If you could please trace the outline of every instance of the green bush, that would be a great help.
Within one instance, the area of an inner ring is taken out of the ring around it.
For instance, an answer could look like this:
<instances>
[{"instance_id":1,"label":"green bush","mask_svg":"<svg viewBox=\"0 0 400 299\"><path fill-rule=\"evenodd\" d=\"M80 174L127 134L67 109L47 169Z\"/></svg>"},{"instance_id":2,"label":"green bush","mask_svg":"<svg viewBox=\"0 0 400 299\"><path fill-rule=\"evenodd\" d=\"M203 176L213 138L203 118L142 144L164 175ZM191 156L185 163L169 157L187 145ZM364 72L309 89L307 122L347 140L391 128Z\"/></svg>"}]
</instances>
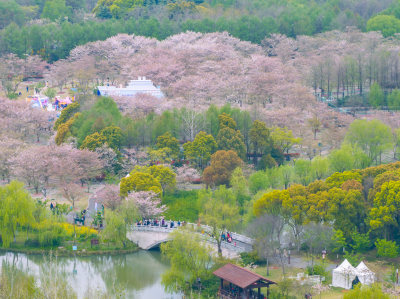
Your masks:
<instances>
[{"instance_id":1,"label":"green bush","mask_svg":"<svg viewBox=\"0 0 400 299\"><path fill-rule=\"evenodd\" d=\"M377 239L375 243L375 245L377 249L377 256L380 257L384 257L393 258L398 256L399 249L398 246L395 241L388 241L384 239Z\"/></svg>"},{"instance_id":2,"label":"green bush","mask_svg":"<svg viewBox=\"0 0 400 299\"><path fill-rule=\"evenodd\" d=\"M327 276L327 271L326 273L325 268L324 266L319 264L315 264L314 267L310 266L307 266L307 274L310 275L314 275Z\"/></svg>"},{"instance_id":3,"label":"green bush","mask_svg":"<svg viewBox=\"0 0 400 299\"><path fill-rule=\"evenodd\" d=\"M258 264L256 265L264 264L264 261L259 258L261 257L258 256L256 251L251 251L253 252L244 252L240 253L240 256L242 260L243 265L246 266L252 264Z\"/></svg>"},{"instance_id":4,"label":"green bush","mask_svg":"<svg viewBox=\"0 0 400 299\"><path fill-rule=\"evenodd\" d=\"M379 285L375 284L371 286L361 285L362 284L357 284L354 289L350 291L344 295L343 299L361 299L359 298L366 299L390 299L391 297L387 294L383 293L382 289Z\"/></svg>"}]
</instances>

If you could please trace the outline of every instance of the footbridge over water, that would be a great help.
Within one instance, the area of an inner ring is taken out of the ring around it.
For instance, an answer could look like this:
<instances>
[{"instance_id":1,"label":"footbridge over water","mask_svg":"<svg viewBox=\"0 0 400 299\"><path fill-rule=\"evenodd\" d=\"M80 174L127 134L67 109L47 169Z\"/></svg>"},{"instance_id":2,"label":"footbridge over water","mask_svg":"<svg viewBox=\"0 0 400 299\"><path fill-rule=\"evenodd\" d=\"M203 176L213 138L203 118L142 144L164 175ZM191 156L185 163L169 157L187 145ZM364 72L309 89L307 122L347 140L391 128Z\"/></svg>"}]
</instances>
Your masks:
<instances>
[{"instance_id":1,"label":"footbridge over water","mask_svg":"<svg viewBox=\"0 0 400 299\"><path fill-rule=\"evenodd\" d=\"M127 238L138 245L140 249L148 250L159 247L163 243L171 240L171 239L169 234L180 227L168 227L145 225L133 225L131 229L127 234ZM227 257L233 257L238 256L239 253L244 252L251 252L253 244L253 239L236 233L231 233L232 242L222 241L221 248L222 246L222 254ZM217 251L217 245L215 241L206 234L199 233L206 242L212 245ZM201 226L201 230L205 231L210 229L208 226ZM197 227L197 225L189 223L185 225Z\"/></svg>"}]
</instances>

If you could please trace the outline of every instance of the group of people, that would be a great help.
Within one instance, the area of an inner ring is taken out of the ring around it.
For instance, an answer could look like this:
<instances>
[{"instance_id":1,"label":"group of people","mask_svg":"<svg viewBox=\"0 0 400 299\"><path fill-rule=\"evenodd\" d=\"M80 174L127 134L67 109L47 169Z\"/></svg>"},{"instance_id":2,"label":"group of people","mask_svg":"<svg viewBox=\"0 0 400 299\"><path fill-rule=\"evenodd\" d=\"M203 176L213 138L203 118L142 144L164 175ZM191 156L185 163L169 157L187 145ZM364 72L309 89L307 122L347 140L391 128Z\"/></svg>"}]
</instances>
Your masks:
<instances>
[{"instance_id":1,"label":"group of people","mask_svg":"<svg viewBox=\"0 0 400 299\"><path fill-rule=\"evenodd\" d=\"M158 227L171 228L183 226L186 224L185 221L182 221L182 223L179 219L177 222L171 220L167 221L163 218L159 219L145 219L141 220L136 223L137 226L154 226Z\"/></svg>"},{"instance_id":2,"label":"group of people","mask_svg":"<svg viewBox=\"0 0 400 299\"><path fill-rule=\"evenodd\" d=\"M76 217L75 215L74 220L75 224L80 223L84 226L85 224L86 214L87 210L85 209L81 211L80 215L76 214Z\"/></svg>"},{"instance_id":3,"label":"group of people","mask_svg":"<svg viewBox=\"0 0 400 299\"><path fill-rule=\"evenodd\" d=\"M231 243L232 241L232 237L230 233L228 232L227 231L225 235L224 231L221 236L222 241L227 241L225 242Z\"/></svg>"}]
</instances>

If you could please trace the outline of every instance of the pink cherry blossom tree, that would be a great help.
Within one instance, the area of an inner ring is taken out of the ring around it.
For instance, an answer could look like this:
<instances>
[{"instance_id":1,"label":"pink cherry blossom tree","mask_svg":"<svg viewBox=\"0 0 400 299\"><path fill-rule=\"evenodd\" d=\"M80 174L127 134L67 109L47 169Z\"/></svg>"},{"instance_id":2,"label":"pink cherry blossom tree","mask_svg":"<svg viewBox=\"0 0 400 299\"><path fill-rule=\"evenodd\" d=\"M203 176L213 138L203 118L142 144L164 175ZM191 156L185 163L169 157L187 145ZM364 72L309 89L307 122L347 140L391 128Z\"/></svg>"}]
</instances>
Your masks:
<instances>
[{"instance_id":1,"label":"pink cherry blossom tree","mask_svg":"<svg viewBox=\"0 0 400 299\"><path fill-rule=\"evenodd\" d=\"M157 217L161 214L166 210L166 206L161 204L161 200L156 193L149 191L142 191L138 192L130 192L125 200L134 202L137 208L140 217L145 218Z\"/></svg>"}]
</instances>

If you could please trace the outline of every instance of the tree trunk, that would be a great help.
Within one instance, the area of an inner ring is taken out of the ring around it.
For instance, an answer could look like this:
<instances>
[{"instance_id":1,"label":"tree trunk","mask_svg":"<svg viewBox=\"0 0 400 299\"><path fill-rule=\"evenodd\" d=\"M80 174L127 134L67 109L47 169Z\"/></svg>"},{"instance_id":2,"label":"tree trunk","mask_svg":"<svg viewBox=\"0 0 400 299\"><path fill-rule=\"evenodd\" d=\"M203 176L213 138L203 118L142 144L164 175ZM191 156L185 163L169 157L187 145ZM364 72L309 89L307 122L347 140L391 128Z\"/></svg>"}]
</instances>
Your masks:
<instances>
[{"instance_id":1,"label":"tree trunk","mask_svg":"<svg viewBox=\"0 0 400 299\"><path fill-rule=\"evenodd\" d=\"M221 242L220 238L215 239L217 240L218 252L218 254L220 258L222 257L222 253Z\"/></svg>"}]
</instances>

